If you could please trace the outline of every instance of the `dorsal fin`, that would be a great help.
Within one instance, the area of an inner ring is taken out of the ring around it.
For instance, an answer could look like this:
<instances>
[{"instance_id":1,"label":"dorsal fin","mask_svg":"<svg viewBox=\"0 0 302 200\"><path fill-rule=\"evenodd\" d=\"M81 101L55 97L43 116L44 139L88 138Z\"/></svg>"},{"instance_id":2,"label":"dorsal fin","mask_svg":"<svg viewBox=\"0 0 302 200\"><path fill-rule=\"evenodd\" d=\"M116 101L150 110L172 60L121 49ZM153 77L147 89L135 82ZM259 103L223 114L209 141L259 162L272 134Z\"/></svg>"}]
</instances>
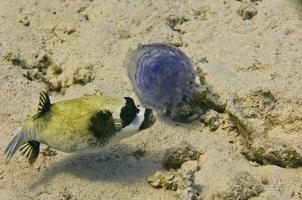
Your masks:
<instances>
[{"instance_id":1,"label":"dorsal fin","mask_svg":"<svg viewBox=\"0 0 302 200\"><path fill-rule=\"evenodd\" d=\"M39 117L43 115L49 111L50 111L51 105L49 96L47 92L44 91L40 93L40 99L38 107L38 110L37 117Z\"/></svg>"}]
</instances>

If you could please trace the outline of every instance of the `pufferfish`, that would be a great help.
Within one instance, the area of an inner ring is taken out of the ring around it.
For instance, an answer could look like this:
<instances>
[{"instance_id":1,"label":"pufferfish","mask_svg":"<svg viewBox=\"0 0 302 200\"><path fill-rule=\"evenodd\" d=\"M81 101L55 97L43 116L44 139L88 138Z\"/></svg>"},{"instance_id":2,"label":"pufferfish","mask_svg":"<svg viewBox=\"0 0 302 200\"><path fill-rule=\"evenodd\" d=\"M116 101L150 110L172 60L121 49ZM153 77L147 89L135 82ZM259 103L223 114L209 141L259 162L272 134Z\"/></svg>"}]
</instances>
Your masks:
<instances>
[{"instance_id":1,"label":"pufferfish","mask_svg":"<svg viewBox=\"0 0 302 200\"><path fill-rule=\"evenodd\" d=\"M40 102L38 108L38 112L34 115L28 118L19 129L8 145L5 151L6 160L10 160L18 149L27 157L30 164L34 163L38 157L40 149L40 143L45 144L52 148L60 151L69 153L76 152L88 152L98 150L107 145L115 144L124 138L129 137L138 132L152 126L156 120L151 109L136 106L132 98L128 97L124 98L108 96L87 96L75 99L67 100L51 104L48 94L45 92L40 93Z\"/></svg>"}]
</instances>

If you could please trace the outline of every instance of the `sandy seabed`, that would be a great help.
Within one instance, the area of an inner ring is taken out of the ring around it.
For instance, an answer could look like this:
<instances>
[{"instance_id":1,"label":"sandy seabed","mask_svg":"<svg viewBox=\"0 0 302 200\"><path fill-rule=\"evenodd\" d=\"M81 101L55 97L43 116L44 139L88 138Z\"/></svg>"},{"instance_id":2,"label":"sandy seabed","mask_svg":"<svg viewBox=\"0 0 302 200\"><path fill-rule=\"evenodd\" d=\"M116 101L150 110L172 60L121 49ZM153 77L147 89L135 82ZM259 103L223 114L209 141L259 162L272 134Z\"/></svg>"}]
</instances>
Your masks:
<instances>
[{"instance_id":1,"label":"sandy seabed","mask_svg":"<svg viewBox=\"0 0 302 200\"><path fill-rule=\"evenodd\" d=\"M151 199L250 199L273 200L302 199L302 0L170 0L72 0L0 0L0 153L0 199ZM190 124L168 123L159 119L151 129L143 131L113 147L95 154L72 155L50 150L43 146L42 153L33 167L29 166L25 158L18 154L7 165L2 153L16 130L27 117L36 112L40 90L50 89L52 101L76 97L86 94L98 94L135 97L123 65L128 50L149 42L165 42L180 47L191 59L194 67L199 72L202 84L208 88L208 95L214 97L224 112L209 109L200 119ZM173 158L177 165L168 165Z\"/></svg>"}]
</instances>

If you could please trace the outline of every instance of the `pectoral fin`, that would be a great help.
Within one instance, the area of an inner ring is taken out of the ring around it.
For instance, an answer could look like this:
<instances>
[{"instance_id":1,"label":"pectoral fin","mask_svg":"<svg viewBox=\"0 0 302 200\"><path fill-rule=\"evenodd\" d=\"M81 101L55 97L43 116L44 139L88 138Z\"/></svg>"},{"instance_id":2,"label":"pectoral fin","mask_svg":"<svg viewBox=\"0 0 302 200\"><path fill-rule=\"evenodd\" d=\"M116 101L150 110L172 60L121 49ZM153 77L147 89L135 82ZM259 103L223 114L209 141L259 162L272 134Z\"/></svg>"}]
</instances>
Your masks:
<instances>
[{"instance_id":1,"label":"pectoral fin","mask_svg":"<svg viewBox=\"0 0 302 200\"><path fill-rule=\"evenodd\" d=\"M29 141L20 148L21 153L28 158L28 162L31 164L33 164L35 162L39 155L40 147L40 143L36 141Z\"/></svg>"}]
</instances>

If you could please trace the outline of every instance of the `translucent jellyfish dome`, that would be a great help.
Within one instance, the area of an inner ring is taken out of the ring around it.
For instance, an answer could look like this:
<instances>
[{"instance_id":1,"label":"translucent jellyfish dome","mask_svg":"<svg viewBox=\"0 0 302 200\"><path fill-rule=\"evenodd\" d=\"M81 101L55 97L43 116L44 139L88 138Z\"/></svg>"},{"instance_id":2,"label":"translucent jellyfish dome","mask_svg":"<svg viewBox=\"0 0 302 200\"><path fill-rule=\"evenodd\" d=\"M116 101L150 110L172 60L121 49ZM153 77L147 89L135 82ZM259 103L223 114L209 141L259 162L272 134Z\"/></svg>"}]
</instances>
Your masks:
<instances>
[{"instance_id":1,"label":"translucent jellyfish dome","mask_svg":"<svg viewBox=\"0 0 302 200\"><path fill-rule=\"evenodd\" d=\"M128 74L135 92L144 106L165 111L181 102L186 97L190 96L193 91L193 86L196 74L192 67L190 60L181 50L174 46L167 44L156 43L154 44L148 44L140 46L129 54L127 63L126 64Z\"/></svg>"}]
</instances>

